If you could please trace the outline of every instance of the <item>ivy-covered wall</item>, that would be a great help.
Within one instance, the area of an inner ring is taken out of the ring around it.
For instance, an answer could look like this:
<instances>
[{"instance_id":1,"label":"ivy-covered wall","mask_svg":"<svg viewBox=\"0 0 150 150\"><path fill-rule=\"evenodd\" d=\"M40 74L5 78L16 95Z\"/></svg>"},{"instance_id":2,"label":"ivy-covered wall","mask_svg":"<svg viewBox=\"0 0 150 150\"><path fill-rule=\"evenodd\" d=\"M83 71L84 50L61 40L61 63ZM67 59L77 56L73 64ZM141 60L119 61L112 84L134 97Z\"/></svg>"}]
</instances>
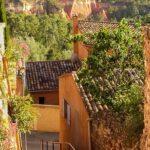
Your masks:
<instances>
[{"instance_id":1,"label":"ivy-covered wall","mask_svg":"<svg viewBox=\"0 0 150 150\"><path fill-rule=\"evenodd\" d=\"M99 120L93 120L91 123L91 136L92 150L140 150L140 144L139 137L133 137L129 136L129 133L123 128L122 123L124 119L124 114L119 114L114 112L109 109L110 110L104 110L99 113ZM141 149L144 150L146 149Z\"/></svg>"}]
</instances>

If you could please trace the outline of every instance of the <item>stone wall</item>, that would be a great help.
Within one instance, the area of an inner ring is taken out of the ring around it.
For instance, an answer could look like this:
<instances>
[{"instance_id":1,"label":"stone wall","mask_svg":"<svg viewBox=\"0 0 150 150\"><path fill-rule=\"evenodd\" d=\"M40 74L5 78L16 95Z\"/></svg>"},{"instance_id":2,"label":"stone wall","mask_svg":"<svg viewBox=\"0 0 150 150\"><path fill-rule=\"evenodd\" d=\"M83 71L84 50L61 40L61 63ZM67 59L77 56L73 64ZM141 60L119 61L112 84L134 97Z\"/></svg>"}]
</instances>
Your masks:
<instances>
[{"instance_id":1,"label":"stone wall","mask_svg":"<svg viewBox=\"0 0 150 150\"><path fill-rule=\"evenodd\" d=\"M128 132L127 132L123 123L124 121L124 114L116 113L110 110L107 110L100 112L98 116L99 116L99 120L94 120L96 119L91 120L91 136L92 150L140 150L140 135L139 137L133 136L129 138Z\"/></svg>"},{"instance_id":2,"label":"stone wall","mask_svg":"<svg viewBox=\"0 0 150 150\"><path fill-rule=\"evenodd\" d=\"M144 43L144 47L145 63L146 72L145 87L145 94L144 111L144 122L145 128L144 126L144 131L141 143L141 150L150 150L150 29L146 28L148 29L145 29Z\"/></svg>"}]
</instances>

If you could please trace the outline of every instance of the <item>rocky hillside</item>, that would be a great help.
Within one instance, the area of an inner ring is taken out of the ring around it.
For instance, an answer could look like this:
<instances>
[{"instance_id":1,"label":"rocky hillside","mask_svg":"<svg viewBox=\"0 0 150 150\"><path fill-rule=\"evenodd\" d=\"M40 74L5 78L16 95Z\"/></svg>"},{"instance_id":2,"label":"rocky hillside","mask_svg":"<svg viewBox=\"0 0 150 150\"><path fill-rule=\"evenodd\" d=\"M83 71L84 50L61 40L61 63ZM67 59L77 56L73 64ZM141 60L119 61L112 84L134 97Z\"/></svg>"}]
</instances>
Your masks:
<instances>
[{"instance_id":1,"label":"rocky hillside","mask_svg":"<svg viewBox=\"0 0 150 150\"><path fill-rule=\"evenodd\" d=\"M73 14L77 14L82 18L87 18L96 20L107 21L109 20L114 21L119 21L123 18L127 18L131 19L132 18L141 19L145 22L150 22L150 2L149 2L145 0L141 2L139 0L138 2L134 0L128 0L125 2L122 0L100 0L102 1L96 0L79 0L81 1L75 0L30 0L32 1L26 0L6 0L6 5L7 11L11 10L16 12L17 13L21 12L29 14L47 14L54 13L58 12L70 19L72 15Z\"/></svg>"}]
</instances>

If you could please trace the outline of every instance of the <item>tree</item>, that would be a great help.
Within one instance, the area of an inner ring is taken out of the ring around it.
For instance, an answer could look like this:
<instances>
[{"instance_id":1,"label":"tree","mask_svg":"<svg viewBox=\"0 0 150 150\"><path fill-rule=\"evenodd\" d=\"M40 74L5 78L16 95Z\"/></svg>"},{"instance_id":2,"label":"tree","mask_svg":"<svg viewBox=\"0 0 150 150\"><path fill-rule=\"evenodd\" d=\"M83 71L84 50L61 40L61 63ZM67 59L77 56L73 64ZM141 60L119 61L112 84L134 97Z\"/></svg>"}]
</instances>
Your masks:
<instances>
[{"instance_id":1,"label":"tree","mask_svg":"<svg viewBox=\"0 0 150 150\"><path fill-rule=\"evenodd\" d=\"M30 43L30 47L35 48L35 46L33 46L31 44L35 45L34 44L34 42L38 43L36 47L37 49L44 48L39 51L36 56L39 57L36 59L32 54L32 58L35 58L34 60L36 60L40 58L46 60L55 59L53 58L60 59L56 56L56 52L60 53L57 56L61 56L59 57L62 58L62 54L67 54L68 58L69 57L68 55L71 51L71 44L68 42L69 40L68 34L70 34L71 28L70 23L64 18L57 14L49 15L34 16L30 16L23 14L8 13L8 21L11 28L11 36L14 38L18 39L18 38L23 40L21 41L27 41L28 38L33 40ZM40 52L42 50L43 54L42 57L41 57L37 55L41 53ZM46 53L46 57L43 57L44 54L45 55ZM29 43L29 41L28 39L28 43ZM31 51L32 53L32 48Z\"/></svg>"},{"instance_id":2,"label":"tree","mask_svg":"<svg viewBox=\"0 0 150 150\"><path fill-rule=\"evenodd\" d=\"M12 115L12 122L13 122L17 123L19 131L23 133L29 132L31 129L31 128L33 125L36 114L36 113L32 105L32 99L29 95L27 96L13 96L9 98L8 102L11 107Z\"/></svg>"},{"instance_id":3,"label":"tree","mask_svg":"<svg viewBox=\"0 0 150 150\"><path fill-rule=\"evenodd\" d=\"M36 40L32 37L27 37L26 40L20 40L20 45L22 42L27 44L29 49L29 55L27 59L29 61L35 61L46 60L46 56L48 49L45 47L40 43L35 41Z\"/></svg>"}]
</instances>

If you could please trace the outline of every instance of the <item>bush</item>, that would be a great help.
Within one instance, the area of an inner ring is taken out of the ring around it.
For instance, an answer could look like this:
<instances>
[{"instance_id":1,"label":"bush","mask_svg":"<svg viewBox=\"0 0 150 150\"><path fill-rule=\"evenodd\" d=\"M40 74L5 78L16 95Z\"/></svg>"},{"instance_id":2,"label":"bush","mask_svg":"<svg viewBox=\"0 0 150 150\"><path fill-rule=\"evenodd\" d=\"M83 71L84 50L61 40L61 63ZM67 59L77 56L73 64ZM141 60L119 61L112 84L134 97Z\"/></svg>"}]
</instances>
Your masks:
<instances>
[{"instance_id":1,"label":"bush","mask_svg":"<svg viewBox=\"0 0 150 150\"><path fill-rule=\"evenodd\" d=\"M33 102L31 97L29 95L27 96L13 96L9 98L8 103L10 107L11 116L12 120L12 122L16 122L18 126L19 131L23 133L28 132L30 131L33 125L33 122L36 118L36 112L34 108L32 106L32 102Z\"/></svg>"}]
</instances>

